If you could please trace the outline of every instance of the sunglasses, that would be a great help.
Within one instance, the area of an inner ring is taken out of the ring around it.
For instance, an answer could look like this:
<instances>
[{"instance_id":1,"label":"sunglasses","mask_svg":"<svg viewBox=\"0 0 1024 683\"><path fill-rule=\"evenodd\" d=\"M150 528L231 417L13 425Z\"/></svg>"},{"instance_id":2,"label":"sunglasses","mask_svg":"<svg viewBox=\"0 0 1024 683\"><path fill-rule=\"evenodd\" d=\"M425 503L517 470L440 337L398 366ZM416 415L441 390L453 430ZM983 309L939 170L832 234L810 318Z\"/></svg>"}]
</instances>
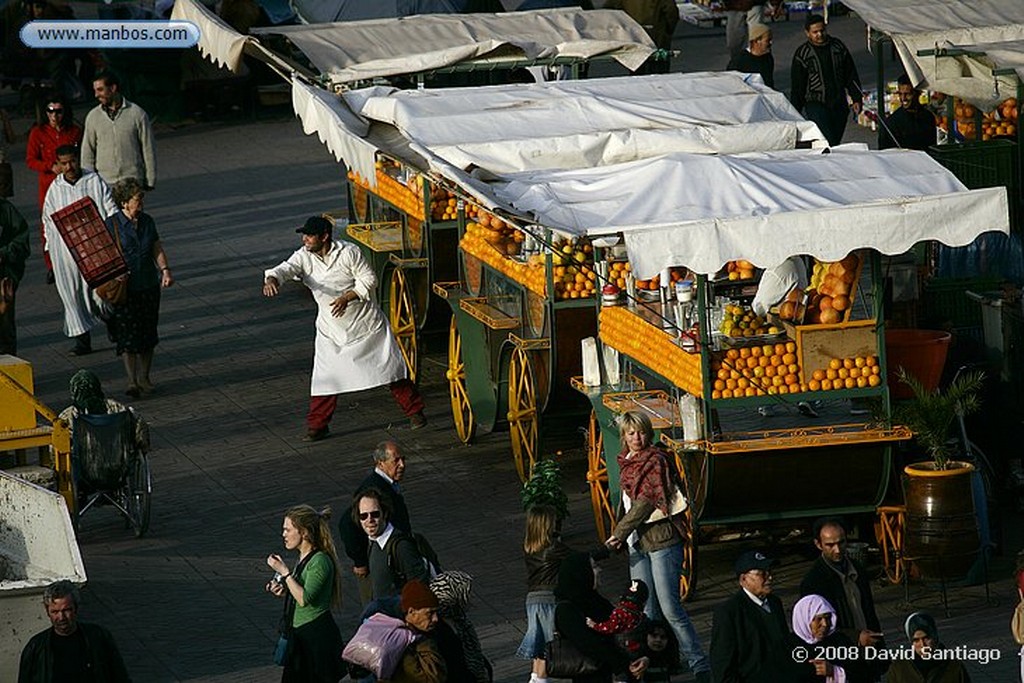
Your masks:
<instances>
[{"instance_id":1,"label":"sunglasses","mask_svg":"<svg viewBox=\"0 0 1024 683\"><path fill-rule=\"evenodd\" d=\"M46 109L47 113L59 114L63 114L65 109L61 108L49 108L49 107Z\"/></svg>"},{"instance_id":2,"label":"sunglasses","mask_svg":"<svg viewBox=\"0 0 1024 683\"><path fill-rule=\"evenodd\" d=\"M375 519L379 519L381 516L381 510L374 510L367 512L359 512L359 520Z\"/></svg>"}]
</instances>

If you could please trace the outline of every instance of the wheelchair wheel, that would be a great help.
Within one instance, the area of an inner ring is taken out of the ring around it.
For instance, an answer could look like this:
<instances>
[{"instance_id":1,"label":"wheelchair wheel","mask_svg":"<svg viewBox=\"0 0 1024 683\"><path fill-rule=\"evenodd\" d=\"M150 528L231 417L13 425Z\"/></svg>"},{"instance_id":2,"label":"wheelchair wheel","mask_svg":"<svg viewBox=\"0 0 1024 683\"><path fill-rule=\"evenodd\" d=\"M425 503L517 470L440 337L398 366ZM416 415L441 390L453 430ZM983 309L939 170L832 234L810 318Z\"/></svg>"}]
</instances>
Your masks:
<instances>
[{"instance_id":1,"label":"wheelchair wheel","mask_svg":"<svg viewBox=\"0 0 1024 683\"><path fill-rule=\"evenodd\" d=\"M151 492L151 474L147 456L143 454L139 454L127 478L127 510L129 514L129 520L133 528L136 537L142 537L148 529L150 520Z\"/></svg>"}]
</instances>

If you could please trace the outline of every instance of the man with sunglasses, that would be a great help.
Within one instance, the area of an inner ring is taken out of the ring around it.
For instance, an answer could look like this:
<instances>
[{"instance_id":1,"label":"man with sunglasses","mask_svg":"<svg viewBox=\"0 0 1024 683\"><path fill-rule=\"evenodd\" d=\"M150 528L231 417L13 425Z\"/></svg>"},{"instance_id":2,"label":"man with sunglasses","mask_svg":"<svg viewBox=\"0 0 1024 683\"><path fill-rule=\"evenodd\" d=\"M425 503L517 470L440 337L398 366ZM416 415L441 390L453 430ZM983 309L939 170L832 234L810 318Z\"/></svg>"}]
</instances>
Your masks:
<instances>
[{"instance_id":1,"label":"man with sunglasses","mask_svg":"<svg viewBox=\"0 0 1024 683\"><path fill-rule=\"evenodd\" d=\"M790 680L785 673L790 665L787 644L788 630L785 613L780 599L772 593L773 584L771 570L775 563L762 552L751 550L740 555L734 566L740 590L714 610L710 653L713 681L717 683L776 683L783 680Z\"/></svg>"},{"instance_id":2,"label":"man with sunglasses","mask_svg":"<svg viewBox=\"0 0 1024 683\"><path fill-rule=\"evenodd\" d=\"M387 440L377 444L374 453L374 469L356 488L356 495L373 488L386 499L391 510L390 520L394 527L405 533L411 533L412 529L408 510L399 483L403 478L406 467L405 457L396 441ZM352 514L344 514L339 521L339 534L347 556L353 561L353 572L357 579L361 603L365 606L372 598L372 586L369 575L367 534Z\"/></svg>"},{"instance_id":3,"label":"man with sunglasses","mask_svg":"<svg viewBox=\"0 0 1024 683\"><path fill-rule=\"evenodd\" d=\"M353 506L353 515L369 539L368 560L369 577L372 588L372 599L378 602L392 600L399 595L405 583L414 578L429 584L430 579L429 570L412 537L396 528L391 522L391 508L383 494L372 488L356 494Z\"/></svg>"}]
</instances>

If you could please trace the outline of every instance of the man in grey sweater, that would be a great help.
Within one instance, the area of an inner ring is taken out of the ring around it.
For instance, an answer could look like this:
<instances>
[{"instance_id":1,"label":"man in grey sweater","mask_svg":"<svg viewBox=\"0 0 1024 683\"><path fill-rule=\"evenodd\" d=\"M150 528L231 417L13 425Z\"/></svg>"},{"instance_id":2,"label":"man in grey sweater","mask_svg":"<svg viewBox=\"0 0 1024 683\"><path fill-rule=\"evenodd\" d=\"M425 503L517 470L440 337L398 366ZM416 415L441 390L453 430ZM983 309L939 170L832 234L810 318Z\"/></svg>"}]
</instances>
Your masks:
<instances>
[{"instance_id":1,"label":"man in grey sweater","mask_svg":"<svg viewBox=\"0 0 1024 683\"><path fill-rule=\"evenodd\" d=\"M119 92L119 82L116 76L108 72L99 74L93 82L94 92L99 104L86 116L81 153L81 160L83 168L95 170L109 186L123 179L133 177L143 181L147 190L154 189L156 181L156 165L153 136L149 117L141 107L125 99Z\"/></svg>"}]
</instances>

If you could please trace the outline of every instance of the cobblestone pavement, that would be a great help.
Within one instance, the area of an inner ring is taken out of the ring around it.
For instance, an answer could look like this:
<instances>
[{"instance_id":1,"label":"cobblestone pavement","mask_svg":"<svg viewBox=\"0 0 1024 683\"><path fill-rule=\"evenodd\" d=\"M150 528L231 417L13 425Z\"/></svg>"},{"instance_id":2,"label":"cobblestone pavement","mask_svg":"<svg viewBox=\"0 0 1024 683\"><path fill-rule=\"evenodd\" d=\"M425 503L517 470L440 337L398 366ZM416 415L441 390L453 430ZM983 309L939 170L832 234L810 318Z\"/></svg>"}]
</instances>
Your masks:
<instances>
[{"instance_id":1,"label":"cobblestone pavement","mask_svg":"<svg viewBox=\"0 0 1024 683\"><path fill-rule=\"evenodd\" d=\"M136 541L110 508L93 509L84 519L79 539L89 578L82 615L112 629L136 681L272 681L280 674L270 662L280 605L262 591L269 574L263 558L280 550L281 511L299 501L344 510L349 494L369 468L371 447L383 438L396 438L410 454L405 491L415 526L427 534L447 567L467 570L475 576L473 617L500 681L527 680L528 666L513 657L524 627L519 486L504 434L487 435L470 447L456 445L448 412L443 336L427 336L422 382L430 425L411 433L385 389L354 394L342 400L329 439L310 445L299 441L308 389L313 330L313 304L299 286L290 286L274 301L260 297L261 269L280 260L299 244L293 227L310 214L343 207L343 172L315 139L303 136L296 121L280 119L162 130L157 140L161 176L146 208L155 217L178 283L165 292L154 374L159 389L134 404L153 426L153 524L147 537ZM100 334L94 354L75 359L60 331L60 305L55 289L45 285L36 237L29 271L19 296L20 353L34 364L37 394L52 407L65 406L68 377L81 366L98 372L111 396L124 399L121 365ZM992 602L981 587L951 588L951 616L938 621L948 643L999 648L1001 661L969 667L975 680L1009 683L1018 660L1007 628L1013 604L1006 556L993 564ZM698 593L688 606L706 645L710 632L712 607L735 588L728 570L742 543L719 543L701 547ZM570 543L582 549L596 542L580 447L562 454L572 513L565 530ZM783 562L776 580L784 603L792 606L796 587L812 556L807 539L778 545ZM703 44L720 50L722 31L681 28L678 37L687 55L675 68L722 68L701 58ZM892 642L901 642L901 624L908 610L900 586L880 586L876 593L885 630ZM345 574L344 605L336 616L346 637L353 632L358 601L352 576ZM29 217L35 213L35 178L18 166L16 203ZM621 590L626 574L624 562L612 559L602 577L602 589L612 597ZM911 596L914 607L942 614L938 593L915 584ZM777 45L795 42L798 21L779 26ZM1008 552L1020 546L1017 518L1006 521ZM855 40L864 30L851 23L843 28ZM24 137L11 149L14 160L24 153Z\"/></svg>"}]
</instances>

